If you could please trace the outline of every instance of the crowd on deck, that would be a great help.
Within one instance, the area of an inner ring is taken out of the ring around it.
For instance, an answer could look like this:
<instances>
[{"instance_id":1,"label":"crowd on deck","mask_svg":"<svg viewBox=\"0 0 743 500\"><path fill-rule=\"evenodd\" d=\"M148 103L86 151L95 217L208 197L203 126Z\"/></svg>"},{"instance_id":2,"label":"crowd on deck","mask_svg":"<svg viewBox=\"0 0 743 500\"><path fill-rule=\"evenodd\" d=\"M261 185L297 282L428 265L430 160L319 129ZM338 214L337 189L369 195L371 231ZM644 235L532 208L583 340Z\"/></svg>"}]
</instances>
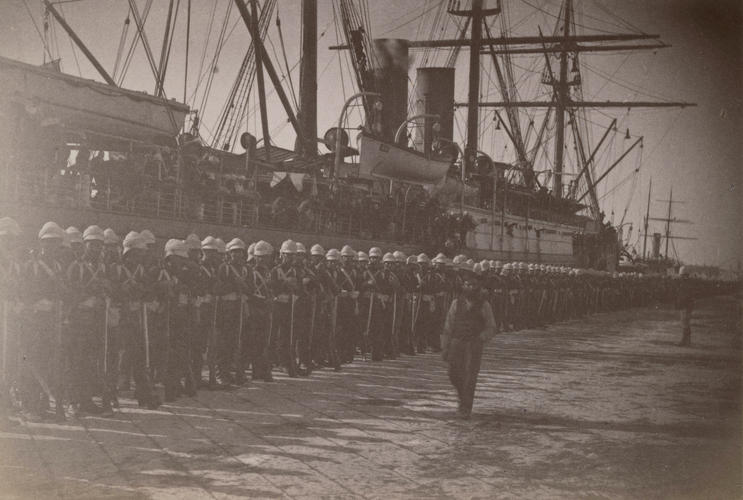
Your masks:
<instances>
[{"instance_id":1,"label":"crowd on deck","mask_svg":"<svg viewBox=\"0 0 743 500\"><path fill-rule=\"evenodd\" d=\"M151 408L204 388L217 389L245 384L248 379L271 382L278 369L291 377L306 376L321 368L341 370L343 365L363 357L375 361L448 349L441 336L447 312L468 277L477 277L479 299L491 305L495 332L539 327L589 314L676 301L682 288L685 302L701 296L732 291L734 284L694 279L686 280L604 272L522 262L474 261L464 256L405 255L401 250L371 248L367 253L345 246L339 250L287 240L276 247L265 240L248 244L237 236L227 243L213 236L168 240L162 248L151 231L130 232L121 239L113 230L91 225L82 232L72 226L64 230L54 222L47 222L38 233L38 244L30 250L22 245L21 228L10 218L0 219L0 257L2 313L2 406L5 411L20 411L28 418L64 418L69 414L112 413L118 405L120 395L132 395L141 406Z\"/></svg>"}]
</instances>

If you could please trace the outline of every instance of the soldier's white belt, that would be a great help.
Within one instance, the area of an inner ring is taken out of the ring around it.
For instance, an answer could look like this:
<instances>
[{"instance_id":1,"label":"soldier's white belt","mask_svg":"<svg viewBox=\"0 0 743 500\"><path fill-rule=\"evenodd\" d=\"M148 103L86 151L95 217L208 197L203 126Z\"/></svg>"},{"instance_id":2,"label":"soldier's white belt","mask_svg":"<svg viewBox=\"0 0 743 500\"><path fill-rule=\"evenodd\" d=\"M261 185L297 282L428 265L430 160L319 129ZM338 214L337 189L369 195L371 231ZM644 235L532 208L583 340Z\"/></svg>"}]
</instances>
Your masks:
<instances>
[{"instance_id":1,"label":"soldier's white belt","mask_svg":"<svg viewBox=\"0 0 743 500\"><path fill-rule=\"evenodd\" d=\"M121 311L120 307L108 307L108 327L118 327L120 323Z\"/></svg>"},{"instance_id":2,"label":"soldier's white belt","mask_svg":"<svg viewBox=\"0 0 743 500\"><path fill-rule=\"evenodd\" d=\"M100 299L95 296L91 296L86 299L78 304L78 308L81 309L91 309L96 307L100 305Z\"/></svg>"},{"instance_id":3,"label":"soldier's white belt","mask_svg":"<svg viewBox=\"0 0 743 500\"><path fill-rule=\"evenodd\" d=\"M206 294L208 295L201 296L197 298L198 304L196 305L212 303L214 297L210 294Z\"/></svg>"},{"instance_id":4,"label":"soldier's white belt","mask_svg":"<svg viewBox=\"0 0 743 500\"><path fill-rule=\"evenodd\" d=\"M290 300L291 296L288 294L280 294L274 299L278 302L284 303L288 303Z\"/></svg>"},{"instance_id":5,"label":"soldier's white belt","mask_svg":"<svg viewBox=\"0 0 743 500\"><path fill-rule=\"evenodd\" d=\"M42 299L34 303L33 308L34 312L51 312L54 307L54 302L48 299Z\"/></svg>"},{"instance_id":6,"label":"soldier's white belt","mask_svg":"<svg viewBox=\"0 0 743 500\"><path fill-rule=\"evenodd\" d=\"M222 301L234 301L238 300L238 294L235 292L227 294L221 296Z\"/></svg>"}]
</instances>

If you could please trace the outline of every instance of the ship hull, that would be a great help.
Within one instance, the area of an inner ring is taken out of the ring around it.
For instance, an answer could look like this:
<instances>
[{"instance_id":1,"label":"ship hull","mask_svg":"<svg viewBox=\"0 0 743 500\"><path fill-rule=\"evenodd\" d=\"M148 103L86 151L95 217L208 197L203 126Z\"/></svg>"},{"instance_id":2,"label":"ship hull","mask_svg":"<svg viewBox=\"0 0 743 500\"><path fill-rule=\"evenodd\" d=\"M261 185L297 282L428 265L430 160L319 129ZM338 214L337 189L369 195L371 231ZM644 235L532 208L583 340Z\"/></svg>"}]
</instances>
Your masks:
<instances>
[{"instance_id":1,"label":"ship hull","mask_svg":"<svg viewBox=\"0 0 743 500\"><path fill-rule=\"evenodd\" d=\"M574 243L574 236L593 228L537 219L529 219L507 213L503 214L473 207L465 207L477 225L466 237L465 242L467 249L466 254L480 258L507 261L521 261L560 265L580 265Z\"/></svg>"}]
</instances>

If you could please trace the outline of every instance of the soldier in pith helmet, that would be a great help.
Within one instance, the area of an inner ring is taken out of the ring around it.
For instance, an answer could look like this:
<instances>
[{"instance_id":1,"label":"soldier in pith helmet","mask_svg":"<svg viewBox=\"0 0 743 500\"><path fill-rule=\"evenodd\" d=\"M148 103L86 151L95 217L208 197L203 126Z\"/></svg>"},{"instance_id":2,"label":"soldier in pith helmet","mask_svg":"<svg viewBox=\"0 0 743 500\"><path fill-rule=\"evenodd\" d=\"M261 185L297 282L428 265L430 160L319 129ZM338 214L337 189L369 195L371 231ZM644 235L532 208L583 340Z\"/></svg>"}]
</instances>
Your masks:
<instances>
[{"instance_id":1,"label":"soldier in pith helmet","mask_svg":"<svg viewBox=\"0 0 743 500\"><path fill-rule=\"evenodd\" d=\"M249 276L246 264L246 244L239 238L234 238L226 245L227 259L219 266L216 293L220 296L219 305L221 310L218 314L220 336L219 353L217 364L217 382L221 385L228 385L234 383L240 384L244 382L243 360L243 344L246 338L247 297L253 294L252 285L252 276Z\"/></svg>"},{"instance_id":2,"label":"soldier in pith helmet","mask_svg":"<svg viewBox=\"0 0 743 500\"><path fill-rule=\"evenodd\" d=\"M25 303L23 335L19 343L21 357L19 394L23 410L27 417L38 418L43 417L49 407L49 399L54 399L57 419L65 419L65 413L63 404L64 390L64 369L65 357L63 339L63 298L68 294L63 270L57 256L66 232L53 222L46 222L38 234L39 244L39 251L32 253L31 258L22 271L21 281L25 284L22 297Z\"/></svg>"},{"instance_id":3,"label":"soldier in pith helmet","mask_svg":"<svg viewBox=\"0 0 743 500\"><path fill-rule=\"evenodd\" d=\"M114 286L121 309L120 331L124 346L121 368L122 375L128 380L130 372L135 384L135 397L140 405L153 409L159 407L160 399L155 393L150 375L153 357L150 328L151 323L147 315L152 312L145 307L149 287L147 271L144 265L147 248L144 240L139 233L132 231L125 236L123 243L122 258L118 282Z\"/></svg>"},{"instance_id":4,"label":"soldier in pith helmet","mask_svg":"<svg viewBox=\"0 0 743 500\"><path fill-rule=\"evenodd\" d=\"M254 254L255 264L252 269L253 296L250 302L251 312L249 330L252 343L250 349L253 380L273 381L270 351L272 327L271 321L274 298L271 287L271 268L274 249L268 242L261 240L254 246Z\"/></svg>"},{"instance_id":5,"label":"soldier in pith helmet","mask_svg":"<svg viewBox=\"0 0 743 500\"><path fill-rule=\"evenodd\" d=\"M18 344L20 340L20 311L22 304L19 291L21 283L21 269L18 252L19 247L17 239L21 233L20 228L16 221L9 217L2 217L0 221L0 355L2 359L0 378L0 420L0 429L6 426L12 426L16 423L8 419L12 408L11 389L17 382L18 370Z\"/></svg>"},{"instance_id":6,"label":"soldier in pith helmet","mask_svg":"<svg viewBox=\"0 0 743 500\"><path fill-rule=\"evenodd\" d=\"M217 380L217 368L219 333L217 317L218 311L218 297L216 293L219 269L221 261L218 242L213 236L207 236L201 243L201 249L203 256L200 262L200 271L203 282L202 292L200 296L199 323L199 341L197 345L200 350L198 362L205 354L209 373L209 388L214 389L218 387Z\"/></svg>"},{"instance_id":7,"label":"soldier in pith helmet","mask_svg":"<svg viewBox=\"0 0 743 500\"><path fill-rule=\"evenodd\" d=\"M104 255L103 260L105 265L120 263L121 255L121 240L112 228L106 228L103 233L104 235Z\"/></svg>"},{"instance_id":8,"label":"soldier in pith helmet","mask_svg":"<svg viewBox=\"0 0 743 500\"><path fill-rule=\"evenodd\" d=\"M165 370L163 383L165 387L165 401L172 401L182 393L188 396L196 395L197 381L191 363L190 340L189 335L193 332L190 323L192 319L191 300L200 282L199 265L189 258L186 241L171 239L166 243L163 264L158 282L160 297L165 306L164 314L165 324Z\"/></svg>"},{"instance_id":9,"label":"soldier in pith helmet","mask_svg":"<svg viewBox=\"0 0 743 500\"><path fill-rule=\"evenodd\" d=\"M297 270L294 266L296 251L296 243L292 240L287 240L282 243L280 250L280 263L274 267L271 273L271 288L274 299L274 306L272 320L271 340L277 348L279 361L285 368L290 377L298 376L296 357L296 300L298 296L300 284L298 280Z\"/></svg>"},{"instance_id":10,"label":"soldier in pith helmet","mask_svg":"<svg viewBox=\"0 0 743 500\"><path fill-rule=\"evenodd\" d=\"M69 343L71 362L71 382L70 393L71 401L78 412L99 414L103 411L111 412L112 388L107 387L108 373L103 374L99 367L103 364L101 355L112 343L106 317L111 293L111 283L102 259L104 233L98 226L89 226L85 231L82 238L86 249L82 256L68 267L66 275L70 292L70 334ZM93 395L103 390L104 409L93 404Z\"/></svg>"}]
</instances>

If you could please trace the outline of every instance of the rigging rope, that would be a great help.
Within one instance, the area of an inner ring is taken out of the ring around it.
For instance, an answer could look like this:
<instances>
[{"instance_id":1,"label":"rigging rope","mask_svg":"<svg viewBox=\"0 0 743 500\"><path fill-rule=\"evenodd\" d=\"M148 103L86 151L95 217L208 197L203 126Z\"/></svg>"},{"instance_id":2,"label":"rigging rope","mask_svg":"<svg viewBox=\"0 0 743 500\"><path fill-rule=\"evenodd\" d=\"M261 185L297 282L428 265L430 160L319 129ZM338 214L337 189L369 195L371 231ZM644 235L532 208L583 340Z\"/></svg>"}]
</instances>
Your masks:
<instances>
[{"instance_id":1,"label":"rigging rope","mask_svg":"<svg viewBox=\"0 0 743 500\"><path fill-rule=\"evenodd\" d=\"M279 10L277 4L276 13L276 24L283 56L284 64L287 72L287 76L289 84L291 96L294 104L295 110L299 110L299 107L296 96L296 93L290 71L285 46L281 25Z\"/></svg>"},{"instance_id":2,"label":"rigging rope","mask_svg":"<svg viewBox=\"0 0 743 500\"><path fill-rule=\"evenodd\" d=\"M134 51L141 40L142 37L138 36L134 36L120 73L117 83L118 86L122 86L124 80L133 57ZM148 18L153 0L148 0L142 13L140 20L142 30L144 30L145 24ZM137 25L137 30L139 34L140 27ZM136 19L135 24L136 26Z\"/></svg>"},{"instance_id":3,"label":"rigging rope","mask_svg":"<svg viewBox=\"0 0 743 500\"><path fill-rule=\"evenodd\" d=\"M213 23L215 18L217 5L218 2L214 2L210 16L208 25L207 30L206 38L202 52L197 73L199 76L196 86L191 97L192 105L195 101L195 97L199 89L204 63L206 59L206 55L210 40L213 27Z\"/></svg>"},{"instance_id":4,"label":"rigging rope","mask_svg":"<svg viewBox=\"0 0 743 500\"><path fill-rule=\"evenodd\" d=\"M113 72L112 72L111 76L115 81L116 77L116 74L118 71L121 59L126 43L128 33L128 29L130 24L130 18L128 12L122 30L122 31L116 55Z\"/></svg>"},{"instance_id":5,"label":"rigging rope","mask_svg":"<svg viewBox=\"0 0 743 500\"><path fill-rule=\"evenodd\" d=\"M251 41L229 94L218 117L211 143L215 149L229 145L234 149L239 128L245 119L249 103L249 95L256 75L255 62L255 45ZM277 0L268 0L261 10L258 21L259 29L259 35L261 39L265 39L273 11Z\"/></svg>"},{"instance_id":6,"label":"rigging rope","mask_svg":"<svg viewBox=\"0 0 743 500\"><path fill-rule=\"evenodd\" d=\"M218 66L217 66L225 40L230 15L234 4L234 3L229 1L225 14L221 29L219 35L216 48L210 66L204 92L202 98L201 103L198 109L202 110L206 109L206 105L210 96L210 92L215 75L218 70Z\"/></svg>"},{"instance_id":7,"label":"rigging rope","mask_svg":"<svg viewBox=\"0 0 743 500\"><path fill-rule=\"evenodd\" d=\"M47 55L49 55L50 60L53 59L49 46L46 39L42 34L37 25L29 6L28 5L27 0L23 0L24 5L33 25L35 30L42 42L43 48Z\"/></svg>"}]
</instances>

